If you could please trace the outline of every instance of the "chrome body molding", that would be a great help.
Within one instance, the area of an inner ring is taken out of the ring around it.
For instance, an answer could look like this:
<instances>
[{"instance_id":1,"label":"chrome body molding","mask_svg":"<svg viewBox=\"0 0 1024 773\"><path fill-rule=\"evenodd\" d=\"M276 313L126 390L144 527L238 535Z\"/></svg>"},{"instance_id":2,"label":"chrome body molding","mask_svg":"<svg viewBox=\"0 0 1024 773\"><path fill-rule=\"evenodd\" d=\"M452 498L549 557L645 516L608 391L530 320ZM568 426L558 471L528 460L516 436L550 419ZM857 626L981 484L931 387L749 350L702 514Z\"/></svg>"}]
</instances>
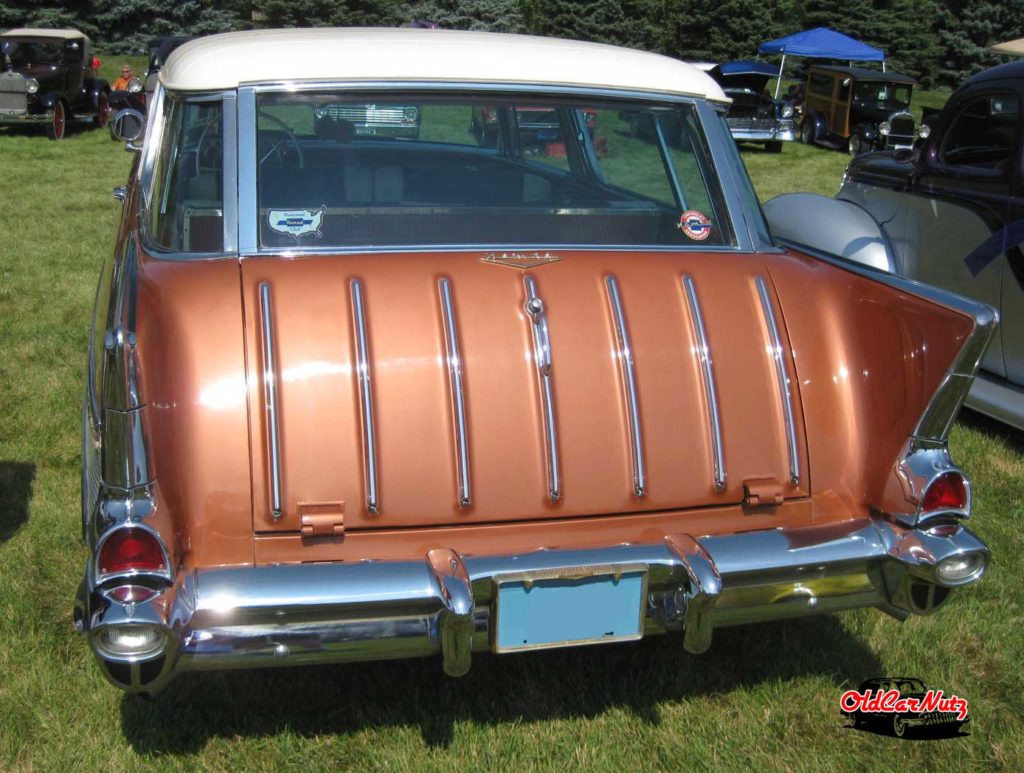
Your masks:
<instances>
[{"instance_id":1,"label":"chrome body molding","mask_svg":"<svg viewBox=\"0 0 1024 773\"><path fill-rule=\"evenodd\" d=\"M544 301L538 296L536 280L527 273L523 278L526 299L524 305L526 316L531 326L534 347L533 358L536 366L541 402L549 501L554 502L561 500L561 484L559 450L553 394L552 358L549 332Z\"/></svg>"},{"instance_id":2,"label":"chrome body molding","mask_svg":"<svg viewBox=\"0 0 1024 773\"><path fill-rule=\"evenodd\" d=\"M441 310L445 335L446 360L450 386L456 449L456 466L458 479L457 490L457 500L460 507L469 507L472 502L469 462L468 434L465 401L463 362L460 347L450 280L443 276L438 282Z\"/></svg>"},{"instance_id":3,"label":"chrome body molding","mask_svg":"<svg viewBox=\"0 0 1024 773\"><path fill-rule=\"evenodd\" d=\"M613 275L607 275L604 280L610 308L616 341L615 355L619 362L630 439L631 457L633 472L633 494L638 497L645 497L647 486L647 477L637 391L634 356L617 280Z\"/></svg>"},{"instance_id":4,"label":"chrome body molding","mask_svg":"<svg viewBox=\"0 0 1024 773\"><path fill-rule=\"evenodd\" d=\"M358 279L351 279L350 286L353 320L353 329L356 360L356 371L360 396L361 422L363 439L365 502L367 511L372 514L379 514L379 507L376 438L373 402L372 381L362 287L362 282Z\"/></svg>"},{"instance_id":5,"label":"chrome body molding","mask_svg":"<svg viewBox=\"0 0 1024 773\"><path fill-rule=\"evenodd\" d=\"M282 491L278 402L277 397L277 375L273 326L273 313L270 286L266 281L259 285L262 350L262 377L264 389L265 417L267 432L271 515L276 520L282 516Z\"/></svg>"},{"instance_id":6,"label":"chrome body molding","mask_svg":"<svg viewBox=\"0 0 1024 773\"><path fill-rule=\"evenodd\" d=\"M667 534L644 543L571 550L545 550L515 555L466 556L447 548L432 549L421 560L297 564L202 569L180 573L173 585L154 599L132 605L131 609L82 584L75 618L94 644L104 628L136 623L157 625L167 640L162 652L147 655L149 681L142 681L117 669L118 661L98 650L100 665L112 683L126 690L156 692L177 672L382 659L441 654L448 674L463 674L469 667L471 652L495 650L494 609L497 585L507 576L547 576L554 570L644 566L648 572L644 635L684 630L682 647L695 653L707 649L715 627L785 618L858 607L875 607L899 617L932 612L949 596L935 570L941 560L973 555L982 569L960 585L978 580L988 560L987 547L964 527L942 537L877 519L858 519L830 525L772 529L720 536Z\"/></svg>"},{"instance_id":7,"label":"chrome body molding","mask_svg":"<svg viewBox=\"0 0 1024 773\"><path fill-rule=\"evenodd\" d=\"M700 363L707 410L713 467L713 483L716 490L724 490L727 480L718 397L710 348L695 282L691 275L683 275L682 280L683 288L686 296L694 338L694 351Z\"/></svg>"},{"instance_id":8,"label":"chrome body molding","mask_svg":"<svg viewBox=\"0 0 1024 773\"><path fill-rule=\"evenodd\" d=\"M997 379L983 372L979 372L972 384L965 402L967 407L1024 431L1024 389L1007 381Z\"/></svg>"},{"instance_id":9,"label":"chrome body molding","mask_svg":"<svg viewBox=\"0 0 1024 773\"><path fill-rule=\"evenodd\" d=\"M890 273L871 268L803 244L781 240L788 247L851 272L909 293L922 297L966 315L974 320L974 328L951 365L914 429L912 439L925 443L944 444L950 429L971 387L985 352L997 328L999 320L998 312L991 306L947 291Z\"/></svg>"},{"instance_id":10,"label":"chrome body molding","mask_svg":"<svg viewBox=\"0 0 1024 773\"><path fill-rule=\"evenodd\" d=\"M792 390L783 353L783 349L773 302L765 279L758 275L755 280L760 301L762 313L768 336L768 354L772 358L776 375L783 418L789 464L790 481L794 486L800 483L799 453L794 413Z\"/></svg>"}]
</instances>

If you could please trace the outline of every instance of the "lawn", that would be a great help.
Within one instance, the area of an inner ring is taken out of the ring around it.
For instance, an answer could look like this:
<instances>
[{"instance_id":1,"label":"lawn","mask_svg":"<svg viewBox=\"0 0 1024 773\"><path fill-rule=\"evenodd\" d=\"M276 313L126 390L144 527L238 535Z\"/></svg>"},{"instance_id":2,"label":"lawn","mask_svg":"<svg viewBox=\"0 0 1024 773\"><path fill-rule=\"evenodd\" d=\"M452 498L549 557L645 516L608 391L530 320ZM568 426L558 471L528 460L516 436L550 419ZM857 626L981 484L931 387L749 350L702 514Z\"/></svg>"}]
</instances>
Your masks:
<instances>
[{"instance_id":1,"label":"lawn","mask_svg":"<svg viewBox=\"0 0 1024 773\"><path fill-rule=\"evenodd\" d=\"M103 131L76 131L63 143L48 142L42 134L0 130L0 160L7 182L0 231L0 637L0 769L234 769L381 768L396 769L591 768L598 769L775 768L817 770L837 768L1024 768L1024 583L1024 436L970 414L955 426L950 445L976 485L973 527L992 547L995 563L982 583L960 593L937 615L899 623L875 611L861 611L791 622L718 630L709 654L688 656L675 635L633 644L512 656L476 655L471 673L458 681L443 676L438 660L183 676L153 703L124 695L104 682L85 643L71 628L71 604L85 559L79 533L79 404L90 309L100 262L112 247L119 208L109 191L125 180L132 158ZM837 712L840 693L866 677L908 674L969 699L973 719L967 735L945 740L909 741L847 729ZM743 154L762 199L791 189L834 193L847 159L836 152L790 144L780 156L746 148Z\"/></svg>"}]
</instances>

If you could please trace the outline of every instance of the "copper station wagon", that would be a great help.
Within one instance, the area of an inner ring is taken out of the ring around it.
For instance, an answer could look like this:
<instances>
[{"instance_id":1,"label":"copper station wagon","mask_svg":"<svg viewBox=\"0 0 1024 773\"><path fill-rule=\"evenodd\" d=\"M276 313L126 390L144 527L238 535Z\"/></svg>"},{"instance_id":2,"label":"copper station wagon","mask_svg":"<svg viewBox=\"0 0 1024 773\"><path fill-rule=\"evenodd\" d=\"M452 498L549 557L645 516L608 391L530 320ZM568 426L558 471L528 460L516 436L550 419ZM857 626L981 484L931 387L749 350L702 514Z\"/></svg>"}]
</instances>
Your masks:
<instances>
[{"instance_id":1,"label":"copper station wagon","mask_svg":"<svg viewBox=\"0 0 1024 773\"><path fill-rule=\"evenodd\" d=\"M673 631L691 654L708 649L715 627L873 606L898 618L931 612L987 568L988 548L963 525L971 509L971 486L947 453L946 437L996 324L990 307L807 248L797 251L772 237L724 119L729 100L709 76L675 59L594 44L441 30L318 29L226 34L187 42L163 66L128 187L117 245L99 280L84 405L83 526L90 554L74 613L109 681L125 690L155 693L179 672L438 655L451 676L467 673L473 655L628 640ZM416 107L415 136L368 135L346 121L379 105ZM558 124L559 152L533 153L521 108L546 109ZM483 108L495 112L494 131L482 142L472 120ZM634 133L623 115L649 125Z\"/></svg>"}]
</instances>

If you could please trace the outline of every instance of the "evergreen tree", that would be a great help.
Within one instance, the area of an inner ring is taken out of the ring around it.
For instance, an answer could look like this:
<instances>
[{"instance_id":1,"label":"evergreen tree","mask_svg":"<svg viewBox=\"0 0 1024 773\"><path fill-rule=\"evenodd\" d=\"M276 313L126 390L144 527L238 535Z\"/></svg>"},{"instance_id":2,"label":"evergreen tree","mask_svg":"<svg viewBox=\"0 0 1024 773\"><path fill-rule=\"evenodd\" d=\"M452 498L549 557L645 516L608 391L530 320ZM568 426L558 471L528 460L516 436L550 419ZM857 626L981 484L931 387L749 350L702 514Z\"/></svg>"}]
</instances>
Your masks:
<instances>
[{"instance_id":1,"label":"evergreen tree","mask_svg":"<svg viewBox=\"0 0 1024 773\"><path fill-rule=\"evenodd\" d=\"M523 32L525 28L521 5L518 0L467 0L460 2L456 0L417 0L406 7L402 14L406 22L419 19L431 21L446 29L458 29L513 33Z\"/></svg>"}]
</instances>

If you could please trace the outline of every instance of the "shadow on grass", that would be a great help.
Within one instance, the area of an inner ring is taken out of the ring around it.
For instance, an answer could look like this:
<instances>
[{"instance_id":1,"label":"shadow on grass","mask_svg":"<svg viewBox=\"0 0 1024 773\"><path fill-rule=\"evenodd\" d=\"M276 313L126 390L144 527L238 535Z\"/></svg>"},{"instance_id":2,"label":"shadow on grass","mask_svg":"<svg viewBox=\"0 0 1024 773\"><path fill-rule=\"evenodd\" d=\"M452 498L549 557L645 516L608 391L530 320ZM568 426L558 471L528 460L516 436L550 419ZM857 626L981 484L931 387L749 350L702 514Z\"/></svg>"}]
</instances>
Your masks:
<instances>
[{"instance_id":1,"label":"shadow on grass","mask_svg":"<svg viewBox=\"0 0 1024 773\"><path fill-rule=\"evenodd\" d=\"M0 461L0 544L10 539L28 519L28 513L35 473L34 463Z\"/></svg>"},{"instance_id":2,"label":"shadow on grass","mask_svg":"<svg viewBox=\"0 0 1024 773\"><path fill-rule=\"evenodd\" d=\"M901 740L912 741L918 741L951 739L967 737L971 735L968 729L970 725L947 724L949 725L933 725L907 728ZM858 726L848 725L843 729L852 730L885 737L897 737L890 722L875 722Z\"/></svg>"},{"instance_id":3,"label":"shadow on grass","mask_svg":"<svg viewBox=\"0 0 1024 773\"><path fill-rule=\"evenodd\" d=\"M153 702L126 695L122 703L122 729L129 743L141 754L193 753L202 749L210 737L264 737L284 730L301 735L346 734L379 727L418 727L427 745L444 748L452 742L455 723L497 724L563 718L593 717L613 707L623 708L651 725L660 724L660 703L726 693L761 683L824 674L837 685L861 682L865 674L879 673L882 666L872 650L845 628L837 617L818 618L718 630L710 652L699 656L686 654L678 633L656 637L636 643L511 655L474 654L472 670L464 679L450 679L440 671L440 658L244 672L194 673L180 676Z\"/></svg>"},{"instance_id":4,"label":"shadow on grass","mask_svg":"<svg viewBox=\"0 0 1024 773\"><path fill-rule=\"evenodd\" d=\"M965 426L997 439L1004 445L1020 454L1024 455L1024 432L985 415L964 407L958 417L958 422Z\"/></svg>"}]
</instances>

